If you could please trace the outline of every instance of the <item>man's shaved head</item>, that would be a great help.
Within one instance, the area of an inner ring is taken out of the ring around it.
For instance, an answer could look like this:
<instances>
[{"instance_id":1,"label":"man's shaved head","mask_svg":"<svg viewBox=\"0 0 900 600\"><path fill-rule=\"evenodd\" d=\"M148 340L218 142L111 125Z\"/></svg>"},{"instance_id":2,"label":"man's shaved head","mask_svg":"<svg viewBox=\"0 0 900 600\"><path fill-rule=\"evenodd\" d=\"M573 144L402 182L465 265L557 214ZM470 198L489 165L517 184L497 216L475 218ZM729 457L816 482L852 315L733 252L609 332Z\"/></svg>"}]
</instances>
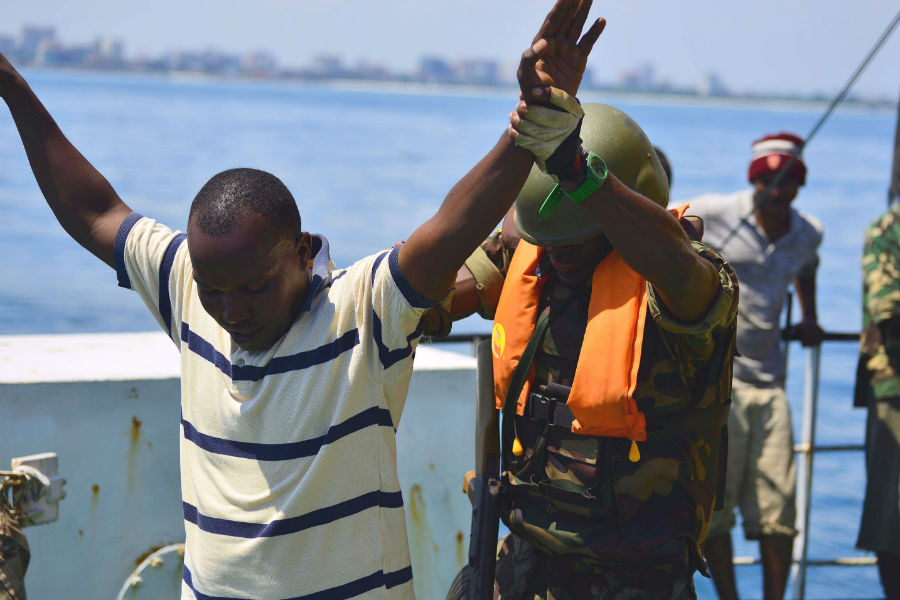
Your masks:
<instances>
[{"instance_id":1,"label":"man's shaved head","mask_svg":"<svg viewBox=\"0 0 900 600\"><path fill-rule=\"evenodd\" d=\"M280 225L286 237L296 240L301 235L301 219L297 205L291 193L280 179L265 171L248 168L234 168L215 174L200 190L193 201L189 215L189 222L205 234L220 237L230 233L251 213L260 214L268 223Z\"/></svg>"}]
</instances>

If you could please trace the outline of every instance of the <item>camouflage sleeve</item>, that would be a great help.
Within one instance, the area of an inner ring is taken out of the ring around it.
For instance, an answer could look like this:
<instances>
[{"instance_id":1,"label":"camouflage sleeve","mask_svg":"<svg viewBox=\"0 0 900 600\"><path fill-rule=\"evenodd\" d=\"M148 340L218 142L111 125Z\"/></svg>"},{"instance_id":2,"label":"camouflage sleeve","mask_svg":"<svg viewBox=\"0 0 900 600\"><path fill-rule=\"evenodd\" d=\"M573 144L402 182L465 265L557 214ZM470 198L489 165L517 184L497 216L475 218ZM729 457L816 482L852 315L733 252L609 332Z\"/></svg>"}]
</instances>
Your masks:
<instances>
[{"instance_id":1,"label":"camouflage sleeve","mask_svg":"<svg viewBox=\"0 0 900 600\"><path fill-rule=\"evenodd\" d=\"M870 226L866 233L863 255L863 274L866 304L864 308L872 322L877 324L900 314L900 217L896 211L891 211Z\"/></svg>"},{"instance_id":2,"label":"camouflage sleeve","mask_svg":"<svg viewBox=\"0 0 900 600\"><path fill-rule=\"evenodd\" d=\"M730 265L712 248L700 242L692 241L692 246L702 257L716 265L719 278L719 292L703 317L693 322L680 321L672 315L653 288L648 283L648 310L662 334L667 344L675 355L690 360L702 360L709 356L717 339L717 333L731 327L736 319L738 299L738 283L736 274Z\"/></svg>"},{"instance_id":3,"label":"camouflage sleeve","mask_svg":"<svg viewBox=\"0 0 900 600\"><path fill-rule=\"evenodd\" d=\"M471 273L475 283L475 290L478 297L478 314L486 319L492 319L499 299L511 255L503 244L501 230L498 230L482 243L464 263Z\"/></svg>"},{"instance_id":4,"label":"camouflage sleeve","mask_svg":"<svg viewBox=\"0 0 900 600\"><path fill-rule=\"evenodd\" d=\"M517 237L510 239L509 235L505 235L503 229L498 229L481 244L480 248L501 274L505 277L510 261L515 250L515 245L510 246L510 243L514 243L518 241Z\"/></svg>"}]
</instances>

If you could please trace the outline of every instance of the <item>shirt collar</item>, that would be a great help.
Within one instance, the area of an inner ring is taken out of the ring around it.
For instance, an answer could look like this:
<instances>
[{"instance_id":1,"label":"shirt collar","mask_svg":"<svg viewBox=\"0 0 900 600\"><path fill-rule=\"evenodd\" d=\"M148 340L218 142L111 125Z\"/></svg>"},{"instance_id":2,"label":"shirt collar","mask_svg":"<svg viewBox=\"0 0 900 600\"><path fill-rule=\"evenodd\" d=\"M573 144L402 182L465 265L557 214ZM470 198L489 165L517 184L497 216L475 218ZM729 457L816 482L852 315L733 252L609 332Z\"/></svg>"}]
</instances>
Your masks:
<instances>
[{"instance_id":1,"label":"shirt collar","mask_svg":"<svg viewBox=\"0 0 900 600\"><path fill-rule=\"evenodd\" d=\"M311 280L304 304L301 310L302 313L310 310L313 300L324 284L331 280L332 271L336 268L330 256L329 243L326 237L320 234L311 234L312 242L312 250L314 253L311 271Z\"/></svg>"}]
</instances>

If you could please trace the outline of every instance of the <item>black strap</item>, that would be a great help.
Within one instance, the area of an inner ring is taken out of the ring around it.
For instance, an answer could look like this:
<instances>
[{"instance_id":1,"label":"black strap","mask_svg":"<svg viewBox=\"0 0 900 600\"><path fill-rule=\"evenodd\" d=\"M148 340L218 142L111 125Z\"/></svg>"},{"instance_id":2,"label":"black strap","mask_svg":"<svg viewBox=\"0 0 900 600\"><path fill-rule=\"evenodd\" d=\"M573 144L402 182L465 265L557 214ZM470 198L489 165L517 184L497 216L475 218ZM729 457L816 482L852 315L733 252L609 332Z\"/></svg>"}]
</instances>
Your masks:
<instances>
[{"instance_id":1,"label":"black strap","mask_svg":"<svg viewBox=\"0 0 900 600\"><path fill-rule=\"evenodd\" d=\"M553 396L537 392L531 392L528 397L524 412L524 416L533 421L544 422L556 427L560 427L567 430L570 430L575 417L567 405L565 399L558 398Z\"/></svg>"},{"instance_id":2,"label":"black strap","mask_svg":"<svg viewBox=\"0 0 900 600\"><path fill-rule=\"evenodd\" d=\"M722 405L684 411L674 415L648 419L646 427L648 434L659 435L681 433L699 432L718 429L726 424L730 408L730 402ZM539 393L530 393L524 415L534 421L546 422L553 426L571 429L571 425L574 420L574 416L564 399L552 398Z\"/></svg>"},{"instance_id":3,"label":"black strap","mask_svg":"<svg viewBox=\"0 0 900 600\"><path fill-rule=\"evenodd\" d=\"M513 371L504 401L502 412L501 435L501 453L504 463L511 465L517 460L511 452L512 443L516 436L515 427L515 407L519 396L524 386L539 346L551 322L555 320L558 315L563 314L568 307L577 299L585 295L581 293L574 293L551 312L549 308L540 314L535 325L535 329L524 350L519 362ZM543 439L539 439L535 447L543 445ZM545 427L543 437L549 429Z\"/></svg>"},{"instance_id":4,"label":"black strap","mask_svg":"<svg viewBox=\"0 0 900 600\"><path fill-rule=\"evenodd\" d=\"M504 461L510 464L516 461L512 454L511 447L516 436L515 429L515 408L517 400L523 388L538 348L549 326L551 319L548 311L544 311L538 319L534 331L520 359L513 372L507 391L502 411L502 453Z\"/></svg>"}]
</instances>

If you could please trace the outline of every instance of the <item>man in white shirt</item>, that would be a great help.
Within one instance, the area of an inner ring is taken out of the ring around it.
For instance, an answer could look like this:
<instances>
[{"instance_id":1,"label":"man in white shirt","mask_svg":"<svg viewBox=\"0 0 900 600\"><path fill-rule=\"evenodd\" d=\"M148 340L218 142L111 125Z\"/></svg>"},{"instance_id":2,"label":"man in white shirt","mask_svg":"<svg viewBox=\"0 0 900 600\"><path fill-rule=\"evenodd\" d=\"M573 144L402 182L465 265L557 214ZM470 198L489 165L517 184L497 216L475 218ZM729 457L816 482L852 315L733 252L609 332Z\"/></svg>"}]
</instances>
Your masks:
<instances>
[{"instance_id":1,"label":"man in white shirt","mask_svg":"<svg viewBox=\"0 0 900 600\"><path fill-rule=\"evenodd\" d=\"M728 457L724 508L714 514L704 552L721 599L737 599L730 532L734 524L734 507L741 509L746 538L759 540L764 577L764 596L767 600L783 598L787 580L795 531L795 468L790 410L785 391L785 362L782 350L780 317L788 288L792 282L803 314L798 329L803 345L818 345L825 334L817 323L815 279L823 228L814 217L800 213L791 205L806 177L806 167L799 152L803 141L793 134L782 132L755 140L747 176L752 188L728 195L706 195L690 200L689 214L703 218L704 242L719 251L737 273L740 290L737 326L737 357L734 363L731 411L728 424Z\"/></svg>"}]
</instances>

